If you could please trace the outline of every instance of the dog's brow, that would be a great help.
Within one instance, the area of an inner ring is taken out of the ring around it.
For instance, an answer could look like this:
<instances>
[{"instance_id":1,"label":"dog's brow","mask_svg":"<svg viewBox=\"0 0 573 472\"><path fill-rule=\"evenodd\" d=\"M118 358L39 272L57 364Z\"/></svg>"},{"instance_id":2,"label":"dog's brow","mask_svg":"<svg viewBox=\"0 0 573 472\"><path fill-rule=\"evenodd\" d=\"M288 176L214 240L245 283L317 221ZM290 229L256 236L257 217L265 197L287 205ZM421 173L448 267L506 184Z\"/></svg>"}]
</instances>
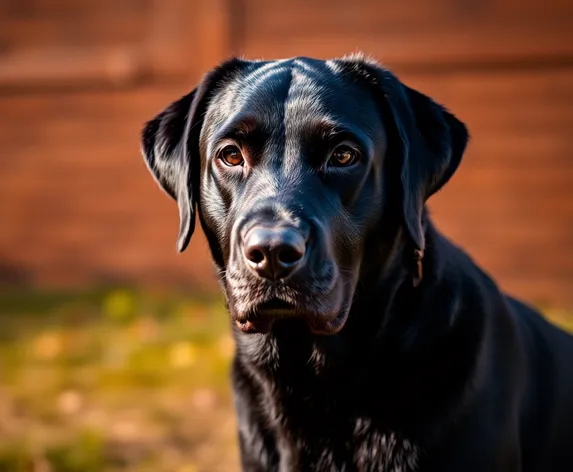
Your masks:
<instances>
[{"instance_id":1,"label":"dog's brow","mask_svg":"<svg viewBox=\"0 0 573 472\"><path fill-rule=\"evenodd\" d=\"M348 128L337 122L333 120L327 119L321 119L312 123L310 126L314 133L319 135L327 139L334 137L342 133L350 132Z\"/></svg>"},{"instance_id":2,"label":"dog's brow","mask_svg":"<svg viewBox=\"0 0 573 472\"><path fill-rule=\"evenodd\" d=\"M366 150L369 150L369 141L364 131L357 127L349 125L330 119L319 119L308 124L307 133L309 138L318 138L325 141L334 140L340 138L347 138L355 142Z\"/></svg>"},{"instance_id":3,"label":"dog's brow","mask_svg":"<svg viewBox=\"0 0 573 472\"><path fill-rule=\"evenodd\" d=\"M249 114L247 115L240 115L234 118L229 122L225 124L221 130L217 132L214 138L214 141L220 141L226 139L247 139L249 136L261 131L261 127L256 117Z\"/></svg>"}]
</instances>

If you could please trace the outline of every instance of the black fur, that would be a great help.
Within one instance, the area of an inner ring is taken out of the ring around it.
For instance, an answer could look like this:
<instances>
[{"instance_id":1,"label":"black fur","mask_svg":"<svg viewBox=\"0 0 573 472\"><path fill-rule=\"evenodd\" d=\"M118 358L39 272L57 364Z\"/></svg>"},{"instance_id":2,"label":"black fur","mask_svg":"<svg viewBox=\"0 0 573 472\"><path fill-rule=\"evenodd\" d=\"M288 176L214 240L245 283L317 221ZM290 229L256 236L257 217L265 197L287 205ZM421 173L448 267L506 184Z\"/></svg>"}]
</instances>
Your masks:
<instances>
[{"instance_id":1,"label":"black fur","mask_svg":"<svg viewBox=\"0 0 573 472\"><path fill-rule=\"evenodd\" d=\"M267 62L233 59L207 75L198 88L150 121L143 132L143 153L156 180L179 204L182 223L178 246L182 251L192 235L196 205L228 303L237 349L232 375L238 419L242 466L245 471L419 472L564 472L573 470L573 340L527 306L501 292L492 279L465 254L436 230L423 207L428 198L446 184L458 167L469 137L466 128L454 115L424 95L406 86L387 70L360 56L326 61L303 58ZM258 225L288 228L307 240L304 261L291 276L274 282L249 269L244 247L245 234ZM343 141L359 152L357 164L343 168L332 166L331 153ZM221 160L221 146L235 144L246 158L244 166L227 167Z\"/></svg>"}]
</instances>

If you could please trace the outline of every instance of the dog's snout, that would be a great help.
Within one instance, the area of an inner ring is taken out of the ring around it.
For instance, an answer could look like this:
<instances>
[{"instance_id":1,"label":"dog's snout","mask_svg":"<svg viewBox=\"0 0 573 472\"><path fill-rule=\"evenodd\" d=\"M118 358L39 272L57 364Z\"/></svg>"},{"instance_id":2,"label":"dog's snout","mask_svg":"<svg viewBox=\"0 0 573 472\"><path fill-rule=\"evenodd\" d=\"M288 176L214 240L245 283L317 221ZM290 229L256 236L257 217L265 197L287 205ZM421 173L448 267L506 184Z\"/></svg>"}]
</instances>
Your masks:
<instances>
[{"instance_id":1,"label":"dog's snout","mask_svg":"<svg viewBox=\"0 0 573 472\"><path fill-rule=\"evenodd\" d=\"M285 278L295 271L303 262L306 246L304 236L294 228L284 227L276 227L256 226L248 231L244 238L243 245L243 252L248 266L260 276L268 279L275 280Z\"/></svg>"}]
</instances>

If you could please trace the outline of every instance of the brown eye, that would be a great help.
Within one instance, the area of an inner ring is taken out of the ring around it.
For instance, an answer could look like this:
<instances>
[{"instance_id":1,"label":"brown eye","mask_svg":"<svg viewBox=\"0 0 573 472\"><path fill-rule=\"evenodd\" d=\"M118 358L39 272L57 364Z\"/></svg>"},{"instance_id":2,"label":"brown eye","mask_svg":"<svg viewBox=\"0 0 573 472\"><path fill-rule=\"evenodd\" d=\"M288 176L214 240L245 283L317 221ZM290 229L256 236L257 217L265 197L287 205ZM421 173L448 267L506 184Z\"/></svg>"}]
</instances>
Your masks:
<instances>
[{"instance_id":1,"label":"brown eye","mask_svg":"<svg viewBox=\"0 0 573 472\"><path fill-rule=\"evenodd\" d=\"M242 154L238 147L233 145L229 145L224 147L220 153L220 158L224 164L231 167L236 166L242 165L244 161Z\"/></svg>"},{"instance_id":2,"label":"brown eye","mask_svg":"<svg viewBox=\"0 0 573 472\"><path fill-rule=\"evenodd\" d=\"M359 157L359 152L349 146L341 145L335 149L330 158L328 165L336 167L347 167L352 165L357 161Z\"/></svg>"}]
</instances>

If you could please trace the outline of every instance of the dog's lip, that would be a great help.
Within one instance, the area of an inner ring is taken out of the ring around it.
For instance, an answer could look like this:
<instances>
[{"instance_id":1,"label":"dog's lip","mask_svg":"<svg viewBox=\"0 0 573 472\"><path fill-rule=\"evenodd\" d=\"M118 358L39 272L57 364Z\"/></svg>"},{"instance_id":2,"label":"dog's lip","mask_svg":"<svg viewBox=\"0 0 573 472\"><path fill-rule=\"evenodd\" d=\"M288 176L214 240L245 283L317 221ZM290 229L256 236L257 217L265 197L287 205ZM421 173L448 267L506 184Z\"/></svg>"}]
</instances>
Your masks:
<instances>
[{"instance_id":1,"label":"dog's lip","mask_svg":"<svg viewBox=\"0 0 573 472\"><path fill-rule=\"evenodd\" d=\"M251 334L257 333L262 334L268 334L271 330L275 321L283 320L287 321L294 318L303 319L312 333L318 335L334 335L341 331L346 323L349 312L347 305L344 302L335 312L325 313L306 312L302 307L297 307L293 304L279 299L273 298L257 305L250 315L244 318L235 320L236 327L244 333Z\"/></svg>"},{"instance_id":2,"label":"dog's lip","mask_svg":"<svg viewBox=\"0 0 573 472\"><path fill-rule=\"evenodd\" d=\"M251 334L254 333L261 333L266 334L270 331L275 320L283 318L288 318L297 316L297 311L295 305L277 298L272 298L255 306L249 315L244 318L235 320L235 324L242 332Z\"/></svg>"},{"instance_id":3,"label":"dog's lip","mask_svg":"<svg viewBox=\"0 0 573 472\"><path fill-rule=\"evenodd\" d=\"M236 320L235 324L240 331L247 334L253 334L258 333L263 334L267 334L270 332L273 323L275 319L271 317L259 317L254 320Z\"/></svg>"},{"instance_id":4,"label":"dog's lip","mask_svg":"<svg viewBox=\"0 0 573 472\"><path fill-rule=\"evenodd\" d=\"M312 316L304 315L298 316L291 312L281 311L271 312L262 316L257 316L250 319L239 319L235 320L235 324L240 331L247 334L268 334L271 330L275 321L282 320L287 320L290 318L299 318L304 319L311 332L317 335L334 335L341 331L346 323L348 316L348 310L343 309L335 317L328 317L312 315Z\"/></svg>"},{"instance_id":5,"label":"dog's lip","mask_svg":"<svg viewBox=\"0 0 573 472\"><path fill-rule=\"evenodd\" d=\"M333 335L339 333L345 325L349 314L349 310L342 307L336 316L326 318L322 317L318 318L314 317L306 320L310 330L317 335L324 335L322 336Z\"/></svg>"},{"instance_id":6,"label":"dog's lip","mask_svg":"<svg viewBox=\"0 0 573 472\"><path fill-rule=\"evenodd\" d=\"M272 298L257 305L254 310L258 316L270 316L292 315L296 314L296 308L295 304L288 302L278 298Z\"/></svg>"}]
</instances>

